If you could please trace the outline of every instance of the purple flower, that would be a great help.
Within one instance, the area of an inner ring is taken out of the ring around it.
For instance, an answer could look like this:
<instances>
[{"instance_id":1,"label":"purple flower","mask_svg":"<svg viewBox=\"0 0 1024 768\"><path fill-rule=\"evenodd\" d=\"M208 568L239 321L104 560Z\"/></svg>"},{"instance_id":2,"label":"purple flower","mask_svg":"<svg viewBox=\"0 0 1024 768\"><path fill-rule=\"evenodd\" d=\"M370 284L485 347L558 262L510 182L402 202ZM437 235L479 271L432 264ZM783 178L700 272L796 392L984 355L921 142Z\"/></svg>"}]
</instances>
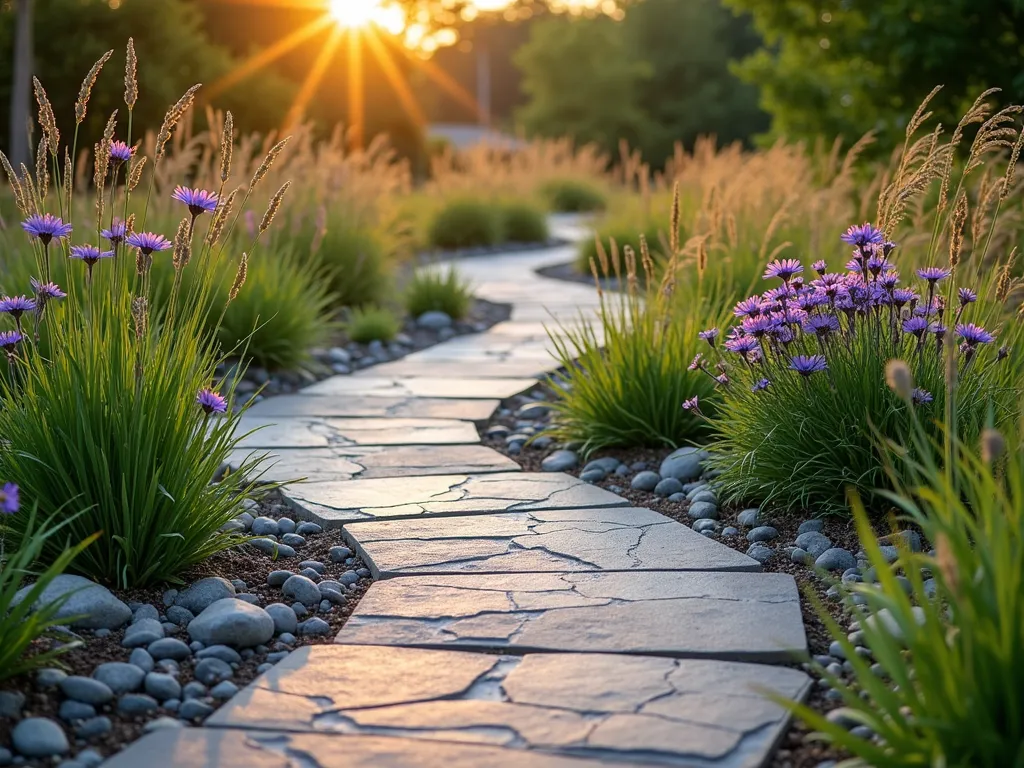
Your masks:
<instances>
[{"instance_id":1,"label":"purple flower","mask_svg":"<svg viewBox=\"0 0 1024 768\"><path fill-rule=\"evenodd\" d=\"M730 380L727 374L723 373L716 377L715 378L716 382L720 385L724 386L728 386Z\"/></svg>"},{"instance_id":2,"label":"purple flower","mask_svg":"<svg viewBox=\"0 0 1024 768\"><path fill-rule=\"evenodd\" d=\"M780 302L797 296L797 292L789 285L785 285L770 289L763 294L762 311L764 311L764 302Z\"/></svg>"},{"instance_id":3,"label":"purple flower","mask_svg":"<svg viewBox=\"0 0 1024 768\"><path fill-rule=\"evenodd\" d=\"M790 369L794 370L806 377L816 372L819 372L827 369L827 363L825 357L821 355L814 355L808 356L800 355L792 358L790 362Z\"/></svg>"},{"instance_id":4,"label":"purple flower","mask_svg":"<svg viewBox=\"0 0 1024 768\"><path fill-rule=\"evenodd\" d=\"M892 300L895 305L900 308L909 302L915 302L919 300L919 295L911 289L894 289L892 296Z\"/></svg>"},{"instance_id":5,"label":"purple flower","mask_svg":"<svg viewBox=\"0 0 1024 768\"><path fill-rule=\"evenodd\" d=\"M706 341L711 347L715 347L715 341L720 332L717 326L697 333L699 338Z\"/></svg>"},{"instance_id":6,"label":"purple flower","mask_svg":"<svg viewBox=\"0 0 1024 768\"><path fill-rule=\"evenodd\" d=\"M915 388L912 392L912 401L916 406L933 402L933 397L931 393L926 390L919 388Z\"/></svg>"},{"instance_id":7,"label":"purple flower","mask_svg":"<svg viewBox=\"0 0 1024 768\"><path fill-rule=\"evenodd\" d=\"M107 239L112 245L116 245L124 240L127 231L127 227L126 223L118 219L113 219L110 229L102 230L101 234L103 238Z\"/></svg>"},{"instance_id":8,"label":"purple flower","mask_svg":"<svg viewBox=\"0 0 1024 768\"><path fill-rule=\"evenodd\" d=\"M843 242L853 245L861 247L871 244L882 244L884 240L884 235L882 231L877 229L868 223L859 226L855 225L851 226L840 238Z\"/></svg>"},{"instance_id":9,"label":"purple flower","mask_svg":"<svg viewBox=\"0 0 1024 768\"><path fill-rule=\"evenodd\" d=\"M886 241L882 243L882 249L883 255L887 257L890 253L898 247L897 243L890 241Z\"/></svg>"},{"instance_id":10,"label":"purple flower","mask_svg":"<svg viewBox=\"0 0 1024 768\"><path fill-rule=\"evenodd\" d=\"M957 334L963 339L964 343L972 347L979 344L991 343L995 339L994 335L990 333L981 327L972 323L970 324L958 324L956 327Z\"/></svg>"},{"instance_id":11,"label":"purple flower","mask_svg":"<svg viewBox=\"0 0 1024 768\"><path fill-rule=\"evenodd\" d=\"M747 354L755 350L759 349L759 343L757 339L751 336L742 336L737 338L726 340L725 345L727 350L740 354Z\"/></svg>"},{"instance_id":12,"label":"purple flower","mask_svg":"<svg viewBox=\"0 0 1024 768\"><path fill-rule=\"evenodd\" d=\"M115 161L122 162L126 162L133 156L133 149L127 143L120 141L115 141L111 143L110 152L110 158Z\"/></svg>"},{"instance_id":13,"label":"purple flower","mask_svg":"<svg viewBox=\"0 0 1024 768\"><path fill-rule=\"evenodd\" d=\"M932 300L926 305L922 304L915 307L913 314L917 316L930 316L940 314L944 308L944 302L941 297L932 297Z\"/></svg>"},{"instance_id":14,"label":"purple flower","mask_svg":"<svg viewBox=\"0 0 1024 768\"><path fill-rule=\"evenodd\" d=\"M795 275L803 272L803 266L797 259L777 259L768 265L762 279L769 279L778 278L787 283Z\"/></svg>"},{"instance_id":15,"label":"purple flower","mask_svg":"<svg viewBox=\"0 0 1024 768\"><path fill-rule=\"evenodd\" d=\"M828 296L823 292L813 291L802 295L797 299L798 307L803 311L808 312L817 307L828 303Z\"/></svg>"},{"instance_id":16,"label":"purple flower","mask_svg":"<svg viewBox=\"0 0 1024 768\"><path fill-rule=\"evenodd\" d=\"M748 317L743 320L742 325L744 332L758 339L777 325L777 321L772 317L760 315L755 317Z\"/></svg>"},{"instance_id":17,"label":"purple flower","mask_svg":"<svg viewBox=\"0 0 1024 768\"><path fill-rule=\"evenodd\" d=\"M227 409L227 403L225 399L212 389L207 388L200 391L197 395L196 402L204 411L208 415L212 413L225 413Z\"/></svg>"},{"instance_id":18,"label":"purple flower","mask_svg":"<svg viewBox=\"0 0 1024 768\"><path fill-rule=\"evenodd\" d=\"M924 333L928 330L930 324L926 317L914 316L904 321L902 327L904 332L912 334L920 339Z\"/></svg>"},{"instance_id":19,"label":"purple flower","mask_svg":"<svg viewBox=\"0 0 1024 768\"><path fill-rule=\"evenodd\" d=\"M16 330L5 331L0 332L0 347L9 354L13 351L17 344L21 342L24 338L22 333Z\"/></svg>"},{"instance_id":20,"label":"purple flower","mask_svg":"<svg viewBox=\"0 0 1024 768\"><path fill-rule=\"evenodd\" d=\"M891 268L892 265L883 257L876 255L874 255L867 259L866 265L869 271L876 277L883 271Z\"/></svg>"},{"instance_id":21,"label":"purple flower","mask_svg":"<svg viewBox=\"0 0 1024 768\"><path fill-rule=\"evenodd\" d=\"M688 370L693 371L703 369L704 365L703 359L703 355L698 353L691 362L688 366Z\"/></svg>"},{"instance_id":22,"label":"purple flower","mask_svg":"<svg viewBox=\"0 0 1024 768\"><path fill-rule=\"evenodd\" d=\"M840 331L840 323L836 316L829 314L809 316L804 322L802 326L804 333L813 334L822 338L827 338L830 334Z\"/></svg>"},{"instance_id":23,"label":"purple flower","mask_svg":"<svg viewBox=\"0 0 1024 768\"><path fill-rule=\"evenodd\" d=\"M129 246L138 248L144 255L148 256L155 251L161 251L170 249L174 244L161 235L149 232L143 233L133 233L127 237L126 242Z\"/></svg>"},{"instance_id":24,"label":"purple flower","mask_svg":"<svg viewBox=\"0 0 1024 768\"><path fill-rule=\"evenodd\" d=\"M860 274L863 268L863 259L859 256L856 255L848 261L845 265L846 270L852 273Z\"/></svg>"},{"instance_id":25,"label":"purple flower","mask_svg":"<svg viewBox=\"0 0 1024 768\"><path fill-rule=\"evenodd\" d=\"M947 326L940 323L936 323L932 325L931 331L935 336L938 341L942 341L944 338L948 330Z\"/></svg>"},{"instance_id":26,"label":"purple flower","mask_svg":"<svg viewBox=\"0 0 1024 768\"><path fill-rule=\"evenodd\" d=\"M968 288L962 287L958 289L958 296L961 306L965 306L978 300L976 292Z\"/></svg>"},{"instance_id":27,"label":"purple flower","mask_svg":"<svg viewBox=\"0 0 1024 768\"><path fill-rule=\"evenodd\" d=\"M5 483L0 491L0 513L5 514L14 514L18 512L20 507L19 494L19 489L17 485L12 483Z\"/></svg>"},{"instance_id":28,"label":"purple flower","mask_svg":"<svg viewBox=\"0 0 1024 768\"><path fill-rule=\"evenodd\" d=\"M3 296L0 300L0 313L9 313L17 320L26 312L35 310L37 305L35 300L24 296L17 296L13 297Z\"/></svg>"},{"instance_id":29,"label":"purple flower","mask_svg":"<svg viewBox=\"0 0 1024 768\"><path fill-rule=\"evenodd\" d=\"M766 390L770 386L771 382L766 378L761 378L752 385L751 391L756 392Z\"/></svg>"},{"instance_id":30,"label":"purple flower","mask_svg":"<svg viewBox=\"0 0 1024 768\"><path fill-rule=\"evenodd\" d=\"M812 269L820 276L826 275L827 270L827 263L823 260L819 259L812 264Z\"/></svg>"},{"instance_id":31,"label":"purple flower","mask_svg":"<svg viewBox=\"0 0 1024 768\"><path fill-rule=\"evenodd\" d=\"M682 409L687 411L691 411L695 413L700 413L699 404L699 396L695 396L691 398L686 400L682 404Z\"/></svg>"},{"instance_id":32,"label":"purple flower","mask_svg":"<svg viewBox=\"0 0 1024 768\"><path fill-rule=\"evenodd\" d=\"M936 267L919 268L916 273L920 278L927 281L932 285L948 277L952 273L948 268Z\"/></svg>"},{"instance_id":33,"label":"purple flower","mask_svg":"<svg viewBox=\"0 0 1024 768\"><path fill-rule=\"evenodd\" d=\"M878 279L878 283L884 288L889 291L894 290L900 279L897 271L888 271Z\"/></svg>"},{"instance_id":34,"label":"purple flower","mask_svg":"<svg viewBox=\"0 0 1024 768\"><path fill-rule=\"evenodd\" d=\"M89 245L72 246L70 257L81 260L91 268L94 265L101 259L113 257L114 251L101 251L97 246Z\"/></svg>"},{"instance_id":35,"label":"purple flower","mask_svg":"<svg viewBox=\"0 0 1024 768\"><path fill-rule=\"evenodd\" d=\"M172 194L172 198L185 204L188 208L193 218L205 212L211 212L215 210L218 203L218 199L216 193L211 192L199 189L192 189L181 186L177 186Z\"/></svg>"},{"instance_id":36,"label":"purple flower","mask_svg":"<svg viewBox=\"0 0 1024 768\"><path fill-rule=\"evenodd\" d=\"M62 238L70 234L73 228L71 224L65 224L61 219L50 214L34 214L22 222L23 229L31 235L37 237L44 245L48 245L54 237Z\"/></svg>"},{"instance_id":37,"label":"purple flower","mask_svg":"<svg viewBox=\"0 0 1024 768\"><path fill-rule=\"evenodd\" d=\"M30 284L38 299L44 301L51 299L60 299L68 296L56 283L48 282L45 283L30 277Z\"/></svg>"},{"instance_id":38,"label":"purple flower","mask_svg":"<svg viewBox=\"0 0 1024 768\"><path fill-rule=\"evenodd\" d=\"M760 314L761 298L755 295L744 300L735 305L734 310L734 315L738 317L753 317Z\"/></svg>"}]
</instances>

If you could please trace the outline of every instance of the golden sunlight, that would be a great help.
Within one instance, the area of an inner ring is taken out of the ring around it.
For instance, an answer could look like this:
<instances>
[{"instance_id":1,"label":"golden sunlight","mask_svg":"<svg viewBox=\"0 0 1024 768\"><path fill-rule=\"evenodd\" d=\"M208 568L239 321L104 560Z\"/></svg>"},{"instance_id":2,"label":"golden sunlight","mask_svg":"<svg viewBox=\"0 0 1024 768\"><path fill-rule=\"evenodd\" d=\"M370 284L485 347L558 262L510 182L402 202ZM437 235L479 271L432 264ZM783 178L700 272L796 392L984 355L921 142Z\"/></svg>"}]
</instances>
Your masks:
<instances>
[{"instance_id":1,"label":"golden sunlight","mask_svg":"<svg viewBox=\"0 0 1024 768\"><path fill-rule=\"evenodd\" d=\"M373 26L379 27L393 34L399 34L405 29L405 16L401 9L386 0L328 0L328 10L331 17L341 27L352 29L358 29Z\"/></svg>"}]
</instances>

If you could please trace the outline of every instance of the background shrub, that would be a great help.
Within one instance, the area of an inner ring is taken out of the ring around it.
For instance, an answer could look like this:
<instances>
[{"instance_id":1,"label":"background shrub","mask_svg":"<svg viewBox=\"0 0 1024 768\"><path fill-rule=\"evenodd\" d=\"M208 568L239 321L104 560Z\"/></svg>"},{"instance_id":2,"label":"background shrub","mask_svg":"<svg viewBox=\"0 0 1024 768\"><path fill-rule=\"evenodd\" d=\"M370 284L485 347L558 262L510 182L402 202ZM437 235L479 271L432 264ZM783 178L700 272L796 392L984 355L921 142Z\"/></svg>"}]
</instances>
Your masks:
<instances>
[{"instance_id":1,"label":"background shrub","mask_svg":"<svg viewBox=\"0 0 1024 768\"><path fill-rule=\"evenodd\" d=\"M469 283L463 279L454 265L446 269L436 268L419 269L413 276L406 287L404 296L406 311L411 317L416 318L429 311L439 311L447 314L454 319L461 319L467 316L473 304L473 294Z\"/></svg>"},{"instance_id":2,"label":"background shrub","mask_svg":"<svg viewBox=\"0 0 1024 768\"><path fill-rule=\"evenodd\" d=\"M604 194L595 184L579 179L570 179L554 179L544 184L541 189L541 194L552 211L563 213L586 213L604 210L606 205L606 198Z\"/></svg>"},{"instance_id":3,"label":"background shrub","mask_svg":"<svg viewBox=\"0 0 1024 768\"><path fill-rule=\"evenodd\" d=\"M549 229L545 212L538 207L526 202L509 202L502 205L500 209L500 214L502 222L502 241L516 243L541 243L547 241L549 236Z\"/></svg>"},{"instance_id":4,"label":"background shrub","mask_svg":"<svg viewBox=\"0 0 1024 768\"><path fill-rule=\"evenodd\" d=\"M435 213L429 228L428 241L431 247L439 249L454 249L497 245L503 240L503 223L499 209L493 203L467 199L456 199L447 203Z\"/></svg>"},{"instance_id":5,"label":"background shrub","mask_svg":"<svg viewBox=\"0 0 1024 768\"><path fill-rule=\"evenodd\" d=\"M390 309L386 307L370 306L363 306L351 310L344 324L345 330L350 340L358 343L367 344L373 341L390 342L400 332L402 325L400 318Z\"/></svg>"},{"instance_id":6,"label":"background shrub","mask_svg":"<svg viewBox=\"0 0 1024 768\"><path fill-rule=\"evenodd\" d=\"M398 246L381 228L342 216L328 218L324 229L305 228L294 237L281 240L282 247L293 251L300 261L311 259L328 278L329 292L335 307L359 306L378 302L386 298L393 286L393 275Z\"/></svg>"}]
</instances>

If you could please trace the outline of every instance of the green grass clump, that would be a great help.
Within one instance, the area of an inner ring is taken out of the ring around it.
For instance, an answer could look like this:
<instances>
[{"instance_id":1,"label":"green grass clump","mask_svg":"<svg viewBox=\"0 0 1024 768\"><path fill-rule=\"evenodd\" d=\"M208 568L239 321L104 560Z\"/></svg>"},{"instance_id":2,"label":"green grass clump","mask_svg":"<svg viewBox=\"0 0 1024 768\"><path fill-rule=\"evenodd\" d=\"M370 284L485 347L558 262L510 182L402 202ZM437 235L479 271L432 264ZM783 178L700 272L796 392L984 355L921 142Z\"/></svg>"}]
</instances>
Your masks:
<instances>
[{"instance_id":1,"label":"green grass clump","mask_svg":"<svg viewBox=\"0 0 1024 768\"><path fill-rule=\"evenodd\" d=\"M641 251L640 240L642 234L645 238L652 256L661 261L663 252L662 233L667 231L667 227L651 223L644 225L620 222L614 222L599 227L594 237L583 240L578 247L575 263L576 272L587 275L592 275L591 263L595 264L599 272L605 272L609 275L623 275L626 270L623 258L625 246L630 246L638 255ZM604 254L604 261L601 256L601 249ZM606 269L603 262L607 263Z\"/></svg>"},{"instance_id":2,"label":"green grass clump","mask_svg":"<svg viewBox=\"0 0 1024 768\"><path fill-rule=\"evenodd\" d=\"M695 414L680 408L684 400L698 394L707 404L706 412L712 413L717 387L710 375L687 369L700 344L696 333L723 316L723 308L697 298L685 302L655 283L645 290L637 283L635 271L624 294L603 294L597 323L566 323L549 331L556 356L566 370L556 378L554 408L558 415L550 434L560 440L579 441L585 453L613 447L678 447L707 433L707 424Z\"/></svg>"},{"instance_id":3,"label":"green grass clump","mask_svg":"<svg viewBox=\"0 0 1024 768\"><path fill-rule=\"evenodd\" d=\"M453 265L447 269L423 269L416 272L405 289L405 309L411 317L416 318L429 311L440 311L457 320L466 317L473 303L473 295L470 285L461 276Z\"/></svg>"},{"instance_id":4,"label":"green grass clump","mask_svg":"<svg viewBox=\"0 0 1024 768\"><path fill-rule=\"evenodd\" d=\"M429 226L428 241L430 247L440 249L454 249L489 246L494 246L503 241L504 233L501 212L493 203L467 199L457 199L449 202L436 212Z\"/></svg>"},{"instance_id":5,"label":"green grass clump","mask_svg":"<svg viewBox=\"0 0 1024 768\"><path fill-rule=\"evenodd\" d=\"M502 224L503 241L514 243L541 243L547 241L549 234L549 229L546 215L543 210L531 204L523 202L509 202L501 206L500 213Z\"/></svg>"},{"instance_id":6,"label":"green grass clump","mask_svg":"<svg viewBox=\"0 0 1024 768\"><path fill-rule=\"evenodd\" d=\"M551 180L542 186L541 193L552 211L563 213L584 213L601 211L605 209L607 202L605 195L598 187L585 181L567 178Z\"/></svg>"},{"instance_id":7,"label":"green grass clump","mask_svg":"<svg viewBox=\"0 0 1024 768\"><path fill-rule=\"evenodd\" d=\"M245 289L228 306L217 332L223 350L244 351L246 361L271 370L299 370L307 367L313 362L309 350L325 345L335 328L331 310L335 300L329 289L329 283L316 263L302 262L290 253L258 253L249 263Z\"/></svg>"},{"instance_id":8,"label":"green grass clump","mask_svg":"<svg viewBox=\"0 0 1024 768\"><path fill-rule=\"evenodd\" d=\"M356 343L367 344L373 341L390 342L400 332L402 325L401 319L388 307L367 306L352 309L349 314L344 324L345 331L350 339Z\"/></svg>"},{"instance_id":9,"label":"green grass clump","mask_svg":"<svg viewBox=\"0 0 1024 768\"><path fill-rule=\"evenodd\" d=\"M395 254L395 246L383 232L368 224L339 216L328 218L325 228L320 232L303 231L292 241L284 244L303 261L308 254L327 276L329 292L334 307L346 307L377 303L385 299L392 289Z\"/></svg>"}]
</instances>

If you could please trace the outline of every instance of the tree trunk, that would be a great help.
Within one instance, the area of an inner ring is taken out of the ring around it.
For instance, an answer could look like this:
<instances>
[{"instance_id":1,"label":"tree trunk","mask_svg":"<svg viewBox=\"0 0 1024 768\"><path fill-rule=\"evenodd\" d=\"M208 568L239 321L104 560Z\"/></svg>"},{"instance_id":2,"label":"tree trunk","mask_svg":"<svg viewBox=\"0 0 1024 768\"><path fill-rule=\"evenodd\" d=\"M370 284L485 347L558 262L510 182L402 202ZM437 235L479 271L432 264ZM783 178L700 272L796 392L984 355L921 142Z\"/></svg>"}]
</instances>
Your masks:
<instances>
[{"instance_id":1,"label":"tree trunk","mask_svg":"<svg viewBox=\"0 0 1024 768\"><path fill-rule=\"evenodd\" d=\"M33 65L32 18L33 0L17 0L15 41L14 49L13 78L10 109L9 142L10 160L16 169L23 162L27 167L31 163L28 137L28 125L30 118L30 94Z\"/></svg>"}]
</instances>

